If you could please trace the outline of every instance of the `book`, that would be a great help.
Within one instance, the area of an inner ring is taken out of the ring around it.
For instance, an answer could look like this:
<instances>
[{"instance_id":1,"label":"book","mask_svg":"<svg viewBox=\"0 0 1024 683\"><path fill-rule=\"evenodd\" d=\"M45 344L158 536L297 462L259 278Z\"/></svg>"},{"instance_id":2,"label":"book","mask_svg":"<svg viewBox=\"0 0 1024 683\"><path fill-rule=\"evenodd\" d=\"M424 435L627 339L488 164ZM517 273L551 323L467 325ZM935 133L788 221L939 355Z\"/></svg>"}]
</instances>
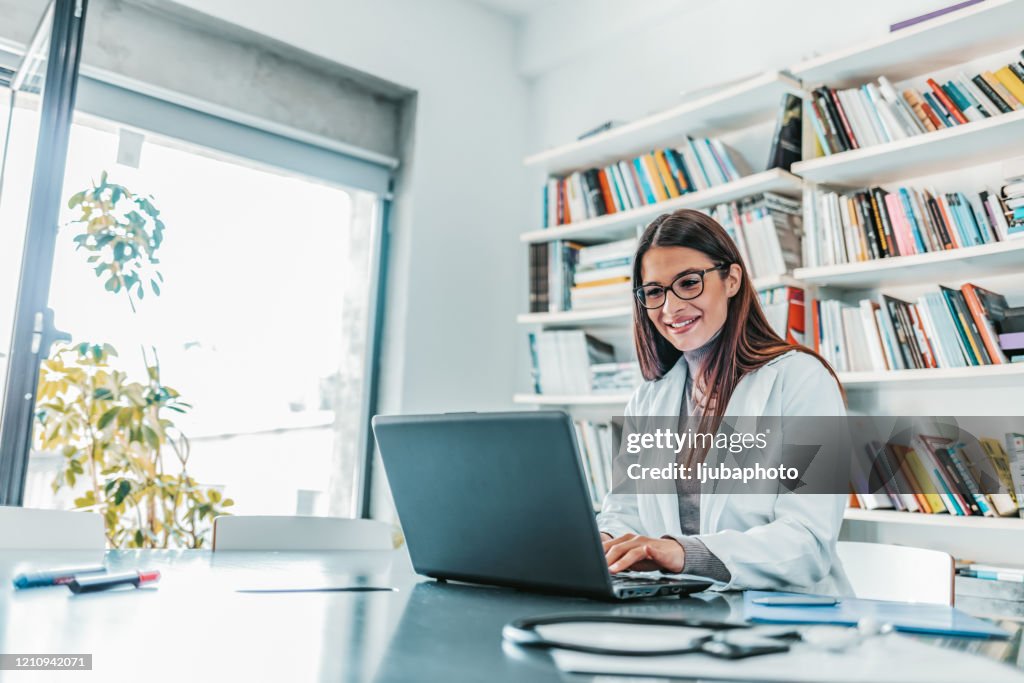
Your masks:
<instances>
[{"instance_id":1,"label":"book","mask_svg":"<svg viewBox=\"0 0 1024 683\"><path fill-rule=\"evenodd\" d=\"M1024 103L1024 83L1014 72L1009 66L1003 66L995 71L994 75L999 82L1020 102Z\"/></svg>"},{"instance_id":2,"label":"book","mask_svg":"<svg viewBox=\"0 0 1024 683\"><path fill-rule=\"evenodd\" d=\"M999 94L983 76L979 74L971 78L971 82L976 86L1001 113L1011 113L1013 109Z\"/></svg>"},{"instance_id":3,"label":"book","mask_svg":"<svg viewBox=\"0 0 1024 683\"><path fill-rule=\"evenodd\" d=\"M895 32L959 10L982 2L982 0L962 0L962 1L927 13L897 22L889 26L890 32Z\"/></svg>"},{"instance_id":4,"label":"book","mask_svg":"<svg viewBox=\"0 0 1024 683\"><path fill-rule=\"evenodd\" d=\"M1019 507L1024 501L1024 435L1017 433L1006 433L1005 438L1006 444L1007 464L1010 471L1014 495Z\"/></svg>"},{"instance_id":5,"label":"book","mask_svg":"<svg viewBox=\"0 0 1024 683\"><path fill-rule=\"evenodd\" d=\"M790 93L785 93L782 98L776 121L776 127L772 137L772 142L766 169L779 168L789 171L793 163L802 159L802 101L800 97Z\"/></svg>"},{"instance_id":6,"label":"book","mask_svg":"<svg viewBox=\"0 0 1024 683\"><path fill-rule=\"evenodd\" d=\"M998 334L994 320L1001 316L1001 311L1008 307L1005 297L968 282L960 288L991 362L995 364L1003 364L1009 362L999 345Z\"/></svg>"},{"instance_id":7,"label":"book","mask_svg":"<svg viewBox=\"0 0 1024 683\"><path fill-rule=\"evenodd\" d=\"M1000 483L1000 488L1005 489L1013 502L1018 507L1024 504L1024 500L1018 496L1009 456L1001 440L990 437L983 437L979 439L979 444L984 451Z\"/></svg>"},{"instance_id":8,"label":"book","mask_svg":"<svg viewBox=\"0 0 1024 683\"><path fill-rule=\"evenodd\" d=\"M533 370L536 385L542 394L568 395L589 394L592 390L590 365L614 361L614 348L609 344L580 330L545 330L534 334L531 339Z\"/></svg>"}]
</instances>

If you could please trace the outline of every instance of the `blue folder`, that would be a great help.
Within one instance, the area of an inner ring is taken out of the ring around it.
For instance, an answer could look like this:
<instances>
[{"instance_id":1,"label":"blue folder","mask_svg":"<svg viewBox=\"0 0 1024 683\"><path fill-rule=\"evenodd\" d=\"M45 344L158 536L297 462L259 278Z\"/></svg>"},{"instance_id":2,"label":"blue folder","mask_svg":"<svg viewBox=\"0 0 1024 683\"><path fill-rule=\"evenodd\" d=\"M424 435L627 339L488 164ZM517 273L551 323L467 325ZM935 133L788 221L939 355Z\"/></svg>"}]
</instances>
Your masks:
<instances>
[{"instance_id":1,"label":"blue folder","mask_svg":"<svg viewBox=\"0 0 1024 683\"><path fill-rule=\"evenodd\" d=\"M828 624L854 626L863 618L872 618L880 624L892 624L897 631L964 637L1007 638L1009 633L992 623L971 616L953 607L940 605L873 600L842 597L837 604L829 606L775 606L756 604L753 600L764 597L796 596L802 594L764 591L746 591L744 597L744 617L747 621L766 623L789 623Z\"/></svg>"}]
</instances>

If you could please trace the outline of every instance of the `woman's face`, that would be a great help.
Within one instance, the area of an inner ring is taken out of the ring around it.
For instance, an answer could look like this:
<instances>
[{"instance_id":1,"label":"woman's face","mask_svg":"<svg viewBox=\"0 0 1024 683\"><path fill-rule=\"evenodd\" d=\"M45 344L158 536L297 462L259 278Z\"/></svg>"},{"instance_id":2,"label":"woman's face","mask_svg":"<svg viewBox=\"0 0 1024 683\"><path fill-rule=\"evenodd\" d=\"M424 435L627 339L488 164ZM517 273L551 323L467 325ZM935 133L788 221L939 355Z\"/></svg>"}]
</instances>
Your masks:
<instances>
[{"instance_id":1,"label":"woman's face","mask_svg":"<svg viewBox=\"0 0 1024 683\"><path fill-rule=\"evenodd\" d=\"M720 270L707 272L704 276L703 292L692 300L682 300L669 288L682 274L695 273L681 282L699 292L699 271L719 265L705 254L692 248L676 246L654 246L642 256L641 267L642 285L658 285L666 289L665 300L660 308L646 310L652 322L661 335L680 351L691 351L699 348L709 341L723 326L727 316L729 299L738 292L741 280L740 265L732 264L727 271Z\"/></svg>"}]
</instances>

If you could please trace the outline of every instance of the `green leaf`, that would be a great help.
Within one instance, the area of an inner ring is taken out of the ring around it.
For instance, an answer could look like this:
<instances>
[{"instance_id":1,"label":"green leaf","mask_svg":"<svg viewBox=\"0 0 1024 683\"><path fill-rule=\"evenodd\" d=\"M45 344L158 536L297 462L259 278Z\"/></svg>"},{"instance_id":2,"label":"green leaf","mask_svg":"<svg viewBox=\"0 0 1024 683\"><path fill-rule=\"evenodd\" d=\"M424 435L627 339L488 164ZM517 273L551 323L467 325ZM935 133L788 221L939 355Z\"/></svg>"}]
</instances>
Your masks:
<instances>
[{"instance_id":1,"label":"green leaf","mask_svg":"<svg viewBox=\"0 0 1024 683\"><path fill-rule=\"evenodd\" d=\"M108 400L113 398L113 392L109 389L104 387L100 387L93 391L93 398L97 400Z\"/></svg>"},{"instance_id":2,"label":"green leaf","mask_svg":"<svg viewBox=\"0 0 1024 683\"><path fill-rule=\"evenodd\" d=\"M120 407L115 407L104 412L97 422L98 429L103 430L115 419L120 411Z\"/></svg>"},{"instance_id":3,"label":"green leaf","mask_svg":"<svg viewBox=\"0 0 1024 683\"><path fill-rule=\"evenodd\" d=\"M161 292L159 286L156 281L151 279L150 282L152 290L155 296L159 296Z\"/></svg>"},{"instance_id":4,"label":"green leaf","mask_svg":"<svg viewBox=\"0 0 1024 683\"><path fill-rule=\"evenodd\" d=\"M137 547L142 547L144 543L144 538L143 534L141 530L136 530L134 536L134 540Z\"/></svg>"},{"instance_id":5,"label":"green leaf","mask_svg":"<svg viewBox=\"0 0 1024 683\"><path fill-rule=\"evenodd\" d=\"M153 429L147 425L143 425L142 431L146 441L154 450L158 450L160 446L160 441L159 437Z\"/></svg>"},{"instance_id":6,"label":"green leaf","mask_svg":"<svg viewBox=\"0 0 1024 683\"><path fill-rule=\"evenodd\" d=\"M114 503L119 506L129 494L131 491L131 485L129 481L121 478L114 496Z\"/></svg>"}]
</instances>

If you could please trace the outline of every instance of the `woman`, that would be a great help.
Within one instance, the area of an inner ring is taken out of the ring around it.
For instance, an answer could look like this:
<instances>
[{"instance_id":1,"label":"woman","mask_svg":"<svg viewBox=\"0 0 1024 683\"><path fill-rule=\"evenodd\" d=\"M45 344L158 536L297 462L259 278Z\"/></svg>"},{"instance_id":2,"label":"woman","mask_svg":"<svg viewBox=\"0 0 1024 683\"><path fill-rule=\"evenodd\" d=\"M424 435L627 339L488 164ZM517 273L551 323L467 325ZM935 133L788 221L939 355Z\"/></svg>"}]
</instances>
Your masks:
<instances>
[{"instance_id":1,"label":"woman","mask_svg":"<svg viewBox=\"0 0 1024 683\"><path fill-rule=\"evenodd\" d=\"M664 416L681 414L700 419L700 432L717 432L721 415L768 416L845 416L845 397L836 375L823 359L805 348L786 343L769 326L734 242L717 222L698 211L680 210L652 221L640 239L633 266L634 306L634 338L644 382L626 405L626 416ZM607 496L598 519L610 572L656 570L702 575L717 581L719 589L770 589L839 594L852 593L835 552L846 497L840 495L700 493L700 486L678 480L675 494L612 493Z\"/></svg>"}]
</instances>

